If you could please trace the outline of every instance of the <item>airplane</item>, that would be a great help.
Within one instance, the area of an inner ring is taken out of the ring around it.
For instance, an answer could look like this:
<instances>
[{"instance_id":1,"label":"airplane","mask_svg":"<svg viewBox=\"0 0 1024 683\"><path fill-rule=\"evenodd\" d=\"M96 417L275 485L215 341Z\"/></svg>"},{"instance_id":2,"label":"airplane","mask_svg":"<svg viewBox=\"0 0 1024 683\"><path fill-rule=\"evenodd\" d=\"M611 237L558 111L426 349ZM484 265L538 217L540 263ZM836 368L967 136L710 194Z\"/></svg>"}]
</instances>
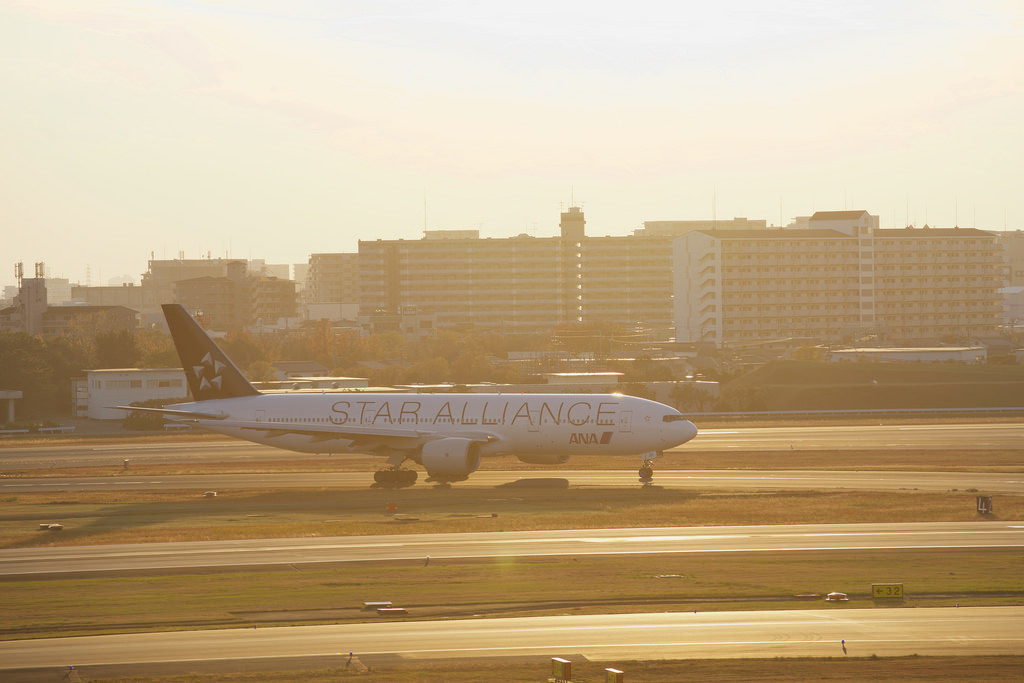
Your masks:
<instances>
[{"instance_id":1,"label":"airplane","mask_svg":"<svg viewBox=\"0 0 1024 683\"><path fill-rule=\"evenodd\" d=\"M641 455L640 479L649 481L653 475L652 461L666 449L685 443L697 435L697 427L676 409L651 400L616 394L578 394L460 393L444 394L347 392L299 393L265 393L256 389L181 304L163 304L162 308L194 400L161 408L119 407L126 410L158 412L173 420L190 422L204 429L258 443L304 453L360 453L384 456L388 465L374 474L377 485L397 487L414 485L418 472L401 467L408 460L424 467L430 481L446 486L465 479L479 467L482 457L512 454L525 463L554 465L566 463L572 455Z\"/></svg>"}]
</instances>

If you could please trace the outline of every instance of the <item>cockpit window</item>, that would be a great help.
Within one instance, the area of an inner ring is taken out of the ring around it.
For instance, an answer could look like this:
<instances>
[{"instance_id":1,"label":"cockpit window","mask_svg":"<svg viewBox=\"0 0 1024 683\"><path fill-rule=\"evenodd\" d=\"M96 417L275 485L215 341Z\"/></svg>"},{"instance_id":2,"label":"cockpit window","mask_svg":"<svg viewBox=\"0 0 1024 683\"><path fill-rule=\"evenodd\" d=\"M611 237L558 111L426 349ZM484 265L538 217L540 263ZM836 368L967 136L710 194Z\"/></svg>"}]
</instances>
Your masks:
<instances>
[{"instance_id":1,"label":"cockpit window","mask_svg":"<svg viewBox=\"0 0 1024 683\"><path fill-rule=\"evenodd\" d=\"M669 422L684 421L688 418L681 414L670 414L663 416L663 422Z\"/></svg>"}]
</instances>

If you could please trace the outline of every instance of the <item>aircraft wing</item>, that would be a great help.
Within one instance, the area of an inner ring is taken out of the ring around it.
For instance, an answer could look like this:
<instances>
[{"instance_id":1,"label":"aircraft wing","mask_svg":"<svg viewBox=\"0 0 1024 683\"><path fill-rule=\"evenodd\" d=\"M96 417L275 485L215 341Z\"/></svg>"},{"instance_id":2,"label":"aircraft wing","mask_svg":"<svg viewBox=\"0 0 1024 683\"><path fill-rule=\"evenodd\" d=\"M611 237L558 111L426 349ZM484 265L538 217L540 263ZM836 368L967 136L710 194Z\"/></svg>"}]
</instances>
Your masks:
<instances>
[{"instance_id":1,"label":"aircraft wing","mask_svg":"<svg viewBox=\"0 0 1024 683\"><path fill-rule=\"evenodd\" d=\"M427 431L397 427L285 423L249 422L222 421L217 427L232 427L261 432L268 437L291 435L303 435L312 437L314 441L326 441L334 439L346 439L361 444L386 442L393 448L410 448L421 445L425 442L440 438L453 437L464 438L485 443L497 440L497 436L487 432L456 432L446 433L442 430Z\"/></svg>"},{"instance_id":2,"label":"aircraft wing","mask_svg":"<svg viewBox=\"0 0 1024 683\"><path fill-rule=\"evenodd\" d=\"M301 435L311 437L314 442L344 439L369 447L374 445L385 444L393 448L413 448L435 439L450 437L464 438L484 444L498 440L497 436L488 432L475 432L434 430L426 431L396 427L287 423L276 423L230 420L228 414L185 410L128 406L113 406L119 409L163 414L172 419L201 421L206 420L217 420L217 429L234 428L262 432L265 437L276 437L288 435Z\"/></svg>"}]
</instances>

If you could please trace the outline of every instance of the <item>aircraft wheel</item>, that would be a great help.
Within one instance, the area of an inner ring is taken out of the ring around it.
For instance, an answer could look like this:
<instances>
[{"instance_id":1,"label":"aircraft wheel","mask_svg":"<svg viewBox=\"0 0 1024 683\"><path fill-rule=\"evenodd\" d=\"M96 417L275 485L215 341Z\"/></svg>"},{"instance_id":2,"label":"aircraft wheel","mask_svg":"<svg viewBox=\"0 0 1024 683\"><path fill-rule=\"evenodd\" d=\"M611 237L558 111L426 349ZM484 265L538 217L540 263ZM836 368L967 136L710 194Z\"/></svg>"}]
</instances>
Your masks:
<instances>
[{"instance_id":1,"label":"aircraft wheel","mask_svg":"<svg viewBox=\"0 0 1024 683\"><path fill-rule=\"evenodd\" d=\"M651 479L653 476L653 468L648 465L644 465L638 469L638 474L641 479Z\"/></svg>"},{"instance_id":2,"label":"aircraft wheel","mask_svg":"<svg viewBox=\"0 0 1024 683\"><path fill-rule=\"evenodd\" d=\"M388 484L389 476L389 471L385 470L379 470L374 473L374 479L377 484L384 485Z\"/></svg>"},{"instance_id":3,"label":"aircraft wheel","mask_svg":"<svg viewBox=\"0 0 1024 683\"><path fill-rule=\"evenodd\" d=\"M415 484L418 476L416 470L398 470L400 486L411 486Z\"/></svg>"}]
</instances>

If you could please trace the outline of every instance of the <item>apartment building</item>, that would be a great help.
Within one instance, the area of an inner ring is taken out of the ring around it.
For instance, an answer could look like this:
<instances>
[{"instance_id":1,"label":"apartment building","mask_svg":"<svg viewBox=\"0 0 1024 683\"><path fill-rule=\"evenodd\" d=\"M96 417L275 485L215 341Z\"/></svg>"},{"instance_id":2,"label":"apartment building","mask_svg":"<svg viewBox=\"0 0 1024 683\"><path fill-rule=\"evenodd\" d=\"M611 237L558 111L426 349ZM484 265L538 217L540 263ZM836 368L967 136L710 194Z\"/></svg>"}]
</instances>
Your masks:
<instances>
[{"instance_id":1,"label":"apartment building","mask_svg":"<svg viewBox=\"0 0 1024 683\"><path fill-rule=\"evenodd\" d=\"M1024 287L1024 230L996 232L999 241L1003 248L1006 260L1009 280L1007 285L1011 287Z\"/></svg>"},{"instance_id":2,"label":"apartment building","mask_svg":"<svg viewBox=\"0 0 1024 683\"><path fill-rule=\"evenodd\" d=\"M243 278L203 276L178 281L174 284L173 297L167 300L179 303L199 320L204 327L211 330L224 331L236 330L244 326L249 320Z\"/></svg>"},{"instance_id":3,"label":"apartment building","mask_svg":"<svg viewBox=\"0 0 1024 683\"><path fill-rule=\"evenodd\" d=\"M119 305L71 305L57 306L48 304L48 293L51 282L49 278L19 278L18 293L15 297L14 305L0 309L0 331L22 331L32 335L47 337L72 336L76 335L91 336L103 332L134 331L137 326L137 315L135 310ZM59 281L58 289L62 288Z\"/></svg>"},{"instance_id":4,"label":"apartment building","mask_svg":"<svg viewBox=\"0 0 1024 683\"><path fill-rule=\"evenodd\" d=\"M520 236L508 239L480 239L477 231L434 231L417 241L379 241L359 243L361 316L372 316L379 313L433 315L438 327L485 327L515 331L553 326L567 318L563 269L563 252L569 253L561 239Z\"/></svg>"},{"instance_id":5,"label":"apartment building","mask_svg":"<svg viewBox=\"0 0 1024 683\"><path fill-rule=\"evenodd\" d=\"M1000 248L993 233L968 228L879 230L877 217L863 211L818 212L800 229L771 229L747 231L697 230L676 238L673 245L675 314L678 339L728 344L797 337L816 342L835 342L866 334L876 334L885 339L904 341L981 337L994 333L1001 311L999 290L1004 274Z\"/></svg>"},{"instance_id":6,"label":"apartment building","mask_svg":"<svg viewBox=\"0 0 1024 683\"><path fill-rule=\"evenodd\" d=\"M360 297L359 276L359 253L316 253L309 256L304 295L305 304L348 304L357 303Z\"/></svg>"},{"instance_id":7,"label":"apartment building","mask_svg":"<svg viewBox=\"0 0 1024 683\"><path fill-rule=\"evenodd\" d=\"M856 239L834 230L790 231L781 228L752 231L696 231L677 238L674 243L676 339L721 344L725 343L797 337L838 339L857 330L862 316L857 287L859 273Z\"/></svg>"},{"instance_id":8,"label":"apartment building","mask_svg":"<svg viewBox=\"0 0 1024 683\"><path fill-rule=\"evenodd\" d=\"M960 340L994 336L1003 317L1003 299L1000 289L1006 286L1006 272L1002 248L995 233L975 229L961 228L938 229L926 227L922 229L879 230L875 237L876 329L884 338L905 340L950 338Z\"/></svg>"},{"instance_id":9,"label":"apartment building","mask_svg":"<svg viewBox=\"0 0 1024 683\"><path fill-rule=\"evenodd\" d=\"M674 324L672 306L672 260L671 239L660 236L639 235L628 237L602 237L586 238L581 244L582 320L589 323L603 322L648 329L655 338L666 339L673 336Z\"/></svg>"},{"instance_id":10,"label":"apartment building","mask_svg":"<svg viewBox=\"0 0 1024 683\"><path fill-rule=\"evenodd\" d=\"M130 283L114 286L97 286L71 285L71 299L77 302L84 302L90 305L101 306L122 306L141 312L145 304L144 292L143 288Z\"/></svg>"},{"instance_id":11,"label":"apartment building","mask_svg":"<svg viewBox=\"0 0 1024 683\"><path fill-rule=\"evenodd\" d=\"M561 214L559 237L539 238L523 235L505 239L481 239L478 231L428 231L422 240L380 240L359 242L360 292L361 314L412 312L434 316L439 327L478 327L516 331L550 329L560 324L601 323L650 326L669 329L672 323L670 238L663 237L586 237L583 209L573 206Z\"/></svg>"},{"instance_id":12,"label":"apartment building","mask_svg":"<svg viewBox=\"0 0 1024 683\"><path fill-rule=\"evenodd\" d=\"M191 259L180 258L176 259L153 259L148 262L147 272L142 274L141 287L143 291L143 305L140 311L145 324L163 324L161 305L165 303L177 302L187 304L175 298L176 284L183 281L201 278L226 278L236 280L245 276L248 270L246 261L241 259L225 259L221 258Z\"/></svg>"},{"instance_id":13,"label":"apartment building","mask_svg":"<svg viewBox=\"0 0 1024 683\"><path fill-rule=\"evenodd\" d=\"M268 277L207 277L180 280L175 283L174 300L196 314L208 328L220 331L229 331L256 324L274 325L280 318L291 318L297 316L297 299L294 281Z\"/></svg>"},{"instance_id":14,"label":"apartment building","mask_svg":"<svg viewBox=\"0 0 1024 683\"><path fill-rule=\"evenodd\" d=\"M650 236L673 237L699 230L745 231L754 230L763 230L768 227L766 219L750 219L743 217L735 217L731 219L693 220L674 220L644 221L644 228L635 230L634 234L638 236Z\"/></svg>"}]
</instances>

